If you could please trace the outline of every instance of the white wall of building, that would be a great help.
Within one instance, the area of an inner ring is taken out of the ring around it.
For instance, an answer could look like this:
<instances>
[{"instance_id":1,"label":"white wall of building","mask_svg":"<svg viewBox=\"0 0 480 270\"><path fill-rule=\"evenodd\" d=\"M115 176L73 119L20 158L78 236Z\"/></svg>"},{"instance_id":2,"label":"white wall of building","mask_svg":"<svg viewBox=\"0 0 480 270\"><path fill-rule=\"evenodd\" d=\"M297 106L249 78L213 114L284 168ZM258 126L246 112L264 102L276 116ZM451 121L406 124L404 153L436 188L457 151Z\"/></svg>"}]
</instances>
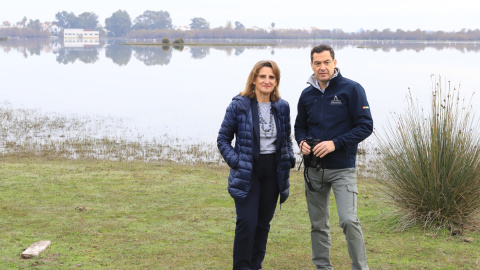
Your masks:
<instances>
[{"instance_id":1,"label":"white wall of building","mask_svg":"<svg viewBox=\"0 0 480 270\"><path fill-rule=\"evenodd\" d=\"M89 39L87 38L98 39L99 37L99 31L95 30L85 29L66 29L68 28L64 29L64 38L77 38Z\"/></svg>"}]
</instances>

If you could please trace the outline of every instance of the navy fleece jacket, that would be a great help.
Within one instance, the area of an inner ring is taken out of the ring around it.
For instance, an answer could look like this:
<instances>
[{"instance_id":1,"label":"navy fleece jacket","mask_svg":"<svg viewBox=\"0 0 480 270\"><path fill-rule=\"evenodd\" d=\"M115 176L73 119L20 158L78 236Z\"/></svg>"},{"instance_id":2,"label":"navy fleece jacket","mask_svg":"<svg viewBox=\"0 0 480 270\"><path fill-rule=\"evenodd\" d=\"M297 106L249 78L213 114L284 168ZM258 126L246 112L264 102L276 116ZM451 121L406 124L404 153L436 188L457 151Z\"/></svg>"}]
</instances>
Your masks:
<instances>
[{"instance_id":1,"label":"navy fleece jacket","mask_svg":"<svg viewBox=\"0 0 480 270\"><path fill-rule=\"evenodd\" d=\"M297 116L294 127L295 133L295 140L299 143L309 137L323 141L333 140L335 146L335 150L324 157L324 169L336 169L351 168L355 167L357 149L359 143L368 137L373 131L373 122L368 101L364 90L362 86L356 82L345 78L338 72L337 76L330 80L329 84L324 93L312 85L304 89L299 99L298 106Z\"/></svg>"}]
</instances>

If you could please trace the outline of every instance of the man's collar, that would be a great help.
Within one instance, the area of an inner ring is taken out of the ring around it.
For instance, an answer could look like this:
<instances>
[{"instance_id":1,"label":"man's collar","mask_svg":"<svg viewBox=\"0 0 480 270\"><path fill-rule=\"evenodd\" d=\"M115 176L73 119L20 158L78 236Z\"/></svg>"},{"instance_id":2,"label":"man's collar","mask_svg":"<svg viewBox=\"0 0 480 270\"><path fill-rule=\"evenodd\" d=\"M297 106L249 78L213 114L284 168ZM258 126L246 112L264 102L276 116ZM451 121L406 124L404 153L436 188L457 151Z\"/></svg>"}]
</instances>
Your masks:
<instances>
[{"instance_id":1,"label":"man's collar","mask_svg":"<svg viewBox=\"0 0 480 270\"><path fill-rule=\"evenodd\" d=\"M312 74L307 81L307 83L311 84L311 85L319 90L323 93L325 90L326 89L321 89L319 83L318 84L318 80L315 75L316 74ZM337 77L340 71L336 66L334 74L327 83L327 88L331 80Z\"/></svg>"}]
</instances>

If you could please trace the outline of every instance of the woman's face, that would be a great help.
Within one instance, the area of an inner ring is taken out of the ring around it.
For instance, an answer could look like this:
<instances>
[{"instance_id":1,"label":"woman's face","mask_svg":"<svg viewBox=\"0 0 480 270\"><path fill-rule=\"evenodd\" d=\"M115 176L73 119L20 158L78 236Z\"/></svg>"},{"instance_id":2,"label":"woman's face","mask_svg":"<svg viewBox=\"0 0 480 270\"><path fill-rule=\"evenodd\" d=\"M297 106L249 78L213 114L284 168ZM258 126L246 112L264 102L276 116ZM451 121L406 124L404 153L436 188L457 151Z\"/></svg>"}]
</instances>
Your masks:
<instances>
[{"instance_id":1,"label":"woman's face","mask_svg":"<svg viewBox=\"0 0 480 270\"><path fill-rule=\"evenodd\" d=\"M257 94L270 95L272 92L277 83L276 78L273 72L273 69L269 67L263 67L259 70L258 74L253 83L255 86L255 93Z\"/></svg>"}]
</instances>

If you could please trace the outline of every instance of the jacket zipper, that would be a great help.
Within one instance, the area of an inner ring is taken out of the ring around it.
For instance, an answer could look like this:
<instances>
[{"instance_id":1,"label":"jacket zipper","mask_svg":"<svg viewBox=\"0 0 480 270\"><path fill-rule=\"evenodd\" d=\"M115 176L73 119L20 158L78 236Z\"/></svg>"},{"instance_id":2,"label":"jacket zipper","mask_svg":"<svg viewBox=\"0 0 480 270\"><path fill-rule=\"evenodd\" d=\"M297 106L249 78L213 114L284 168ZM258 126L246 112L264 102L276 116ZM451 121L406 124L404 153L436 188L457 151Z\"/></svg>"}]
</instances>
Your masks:
<instances>
[{"instance_id":1,"label":"jacket zipper","mask_svg":"<svg viewBox=\"0 0 480 270\"><path fill-rule=\"evenodd\" d=\"M323 103L324 95L322 92L320 99L321 99L320 102L320 119L319 124L322 125L321 122L322 124L323 118ZM323 128L321 128L321 138L317 138L320 139L322 141L324 137L322 136L324 135Z\"/></svg>"}]
</instances>

